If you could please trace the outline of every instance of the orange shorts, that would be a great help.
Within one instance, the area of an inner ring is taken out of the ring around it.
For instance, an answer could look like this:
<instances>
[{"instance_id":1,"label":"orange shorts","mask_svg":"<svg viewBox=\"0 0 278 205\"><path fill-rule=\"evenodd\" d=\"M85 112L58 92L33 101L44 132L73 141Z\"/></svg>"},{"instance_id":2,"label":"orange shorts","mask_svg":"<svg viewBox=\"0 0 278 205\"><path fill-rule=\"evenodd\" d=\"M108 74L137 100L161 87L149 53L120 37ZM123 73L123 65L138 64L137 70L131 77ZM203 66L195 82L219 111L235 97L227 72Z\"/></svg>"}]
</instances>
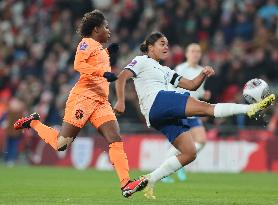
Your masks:
<instances>
[{"instance_id":1,"label":"orange shorts","mask_svg":"<svg viewBox=\"0 0 278 205\"><path fill-rule=\"evenodd\" d=\"M64 117L64 121L73 125L80 128L84 127L88 120L89 121L90 121L94 127L98 128L99 127L106 122L114 120L117 120L110 103L106 100L96 100L83 96L75 94L70 94L66 103L65 113Z\"/></svg>"}]
</instances>

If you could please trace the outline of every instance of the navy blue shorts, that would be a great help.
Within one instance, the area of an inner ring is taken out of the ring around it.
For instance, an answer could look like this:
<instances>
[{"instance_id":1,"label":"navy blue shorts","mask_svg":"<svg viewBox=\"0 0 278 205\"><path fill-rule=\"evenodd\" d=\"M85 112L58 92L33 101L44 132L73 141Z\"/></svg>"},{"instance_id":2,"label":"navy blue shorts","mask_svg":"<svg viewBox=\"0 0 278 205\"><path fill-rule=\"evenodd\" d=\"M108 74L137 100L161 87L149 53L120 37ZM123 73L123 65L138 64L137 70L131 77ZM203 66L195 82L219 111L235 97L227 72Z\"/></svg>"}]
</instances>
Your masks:
<instances>
[{"instance_id":1,"label":"navy blue shorts","mask_svg":"<svg viewBox=\"0 0 278 205\"><path fill-rule=\"evenodd\" d=\"M191 128L201 126L203 126L203 124L200 118L198 117L189 117L191 118L182 119L182 120L184 124L189 126Z\"/></svg>"},{"instance_id":2,"label":"navy blue shorts","mask_svg":"<svg viewBox=\"0 0 278 205\"><path fill-rule=\"evenodd\" d=\"M187 119L185 115L185 109L188 98L190 95L188 92L180 93L173 91L160 91L157 95L150 110L149 117L150 122L151 126L160 131L165 135L171 143L182 133L188 131L190 128L187 123L184 123L183 120Z\"/></svg>"}]
</instances>

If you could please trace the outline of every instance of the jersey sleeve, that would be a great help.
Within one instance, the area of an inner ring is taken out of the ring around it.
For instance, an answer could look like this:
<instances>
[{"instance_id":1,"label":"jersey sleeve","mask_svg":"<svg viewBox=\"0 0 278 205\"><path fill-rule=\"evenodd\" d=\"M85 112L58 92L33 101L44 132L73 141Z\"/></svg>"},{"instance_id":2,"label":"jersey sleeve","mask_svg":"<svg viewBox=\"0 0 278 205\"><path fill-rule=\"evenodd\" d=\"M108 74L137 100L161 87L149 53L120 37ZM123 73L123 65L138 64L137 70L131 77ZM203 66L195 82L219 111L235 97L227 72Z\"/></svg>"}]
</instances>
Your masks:
<instances>
[{"instance_id":1,"label":"jersey sleeve","mask_svg":"<svg viewBox=\"0 0 278 205\"><path fill-rule=\"evenodd\" d=\"M75 57L74 64L74 69L79 72L83 74L88 74L92 75L101 76L103 75L104 71L98 68L91 65L87 62L90 56L96 54L98 51L96 47L83 40L80 43L78 46Z\"/></svg>"},{"instance_id":2,"label":"jersey sleeve","mask_svg":"<svg viewBox=\"0 0 278 205\"><path fill-rule=\"evenodd\" d=\"M176 73L176 71L169 68L170 67L164 66L165 72L166 70L167 75L166 75L168 79L167 80L168 82L172 82L171 81Z\"/></svg>"},{"instance_id":3,"label":"jersey sleeve","mask_svg":"<svg viewBox=\"0 0 278 205\"><path fill-rule=\"evenodd\" d=\"M134 77L136 78L140 72L143 66L143 60L139 58L138 57L138 56L134 58L124 69L129 70L133 73Z\"/></svg>"},{"instance_id":4,"label":"jersey sleeve","mask_svg":"<svg viewBox=\"0 0 278 205\"><path fill-rule=\"evenodd\" d=\"M182 67L179 65L175 67L175 72L180 75L182 75Z\"/></svg>"}]
</instances>

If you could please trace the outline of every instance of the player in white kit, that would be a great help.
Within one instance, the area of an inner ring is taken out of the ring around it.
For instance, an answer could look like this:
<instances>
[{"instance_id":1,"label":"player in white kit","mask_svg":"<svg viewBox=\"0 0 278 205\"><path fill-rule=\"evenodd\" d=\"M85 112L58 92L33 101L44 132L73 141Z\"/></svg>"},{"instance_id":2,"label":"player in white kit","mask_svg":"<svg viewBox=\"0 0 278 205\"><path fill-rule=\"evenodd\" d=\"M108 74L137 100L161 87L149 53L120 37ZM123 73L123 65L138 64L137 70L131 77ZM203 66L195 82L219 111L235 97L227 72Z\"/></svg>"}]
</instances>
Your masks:
<instances>
[{"instance_id":1,"label":"player in white kit","mask_svg":"<svg viewBox=\"0 0 278 205\"><path fill-rule=\"evenodd\" d=\"M188 79L192 80L202 72L203 67L198 64L201 58L201 48L199 44L195 43L192 43L187 46L185 54L187 61L176 66L175 71L180 75ZM197 153L202 150L206 142L206 132L202 122L199 117L189 117L186 119L184 119L184 123L190 127L190 131L194 141ZM204 89L204 81L199 88L195 91L190 91L190 95L196 99L200 99L209 100L211 95L210 91ZM181 168L176 172L179 180L184 182L187 178L187 177L183 168ZM179 154L179 151L173 146L171 146L167 154L168 157ZM163 182L168 183L174 182L174 179L169 176L162 179ZM180 87L175 89L181 89Z\"/></svg>"},{"instance_id":2,"label":"player in white kit","mask_svg":"<svg viewBox=\"0 0 278 205\"><path fill-rule=\"evenodd\" d=\"M204 116L225 117L237 114L246 114L250 117L254 116L257 112L269 106L275 99L275 95L271 95L262 100L261 102L249 105L230 103L219 103L214 105L194 99L190 95L187 91L181 92L169 91L169 84L189 90L196 90L203 82L206 78L215 74L213 70L210 66L205 66L200 74L192 80L187 79L179 75L168 67L160 65L159 61L166 59L168 55L168 40L162 33L158 32L149 35L140 48L145 55L135 57L125 68L119 75L116 84L117 101L114 107L115 112L119 113L123 113L125 109L125 86L126 82L129 78L133 78L139 101L141 111L145 117L147 124L153 127L164 134L176 149L180 151L179 155L170 157L163 162L160 167L144 177L148 179L148 186L144 195L149 198L154 198L153 193L153 187L156 182L169 175L193 161L196 157L196 149L188 126L183 124L182 119L193 116Z\"/></svg>"}]
</instances>

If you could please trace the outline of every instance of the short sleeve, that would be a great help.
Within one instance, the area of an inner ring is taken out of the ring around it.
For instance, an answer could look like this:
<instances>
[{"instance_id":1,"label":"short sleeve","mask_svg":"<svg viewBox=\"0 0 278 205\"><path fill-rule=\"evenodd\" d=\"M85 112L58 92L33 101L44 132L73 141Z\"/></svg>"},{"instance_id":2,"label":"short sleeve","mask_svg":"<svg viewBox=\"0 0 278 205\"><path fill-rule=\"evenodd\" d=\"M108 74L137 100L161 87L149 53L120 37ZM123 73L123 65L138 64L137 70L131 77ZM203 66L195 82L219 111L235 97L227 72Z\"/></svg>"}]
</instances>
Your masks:
<instances>
[{"instance_id":1,"label":"short sleeve","mask_svg":"<svg viewBox=\"0 0 278 205\"><path fill-rule=\"evenodd\" d=\"M77 49L76 53L81 54L85 59L89 59L88 58L99 50L96 44L93 43L86 39L82 39L82 40L79 44L77 48Z\"/></svg>"},{"instance_id":2,"label":"short sleeve","mask_svg":"<svg viewBox=\"0 0 278 205\"><path fill-rule=\"evenodd\" d=\"M130 70L134 75L134 77L138 77L137 76L140 72L141 68L142 70L143 59L140 59L138 56L134 58L124 69Z\"/></svg>"},{"instance_id":3,"label":"short sleeve","mask_svg":"<svg viewBox=\"0 0 278 205\"><path fill-rule=\"evenodd\" d=\"M173 80L174 75L176 72L168 67L166 66L164 66L165 72L166 70L167 75L166 75L168 79L166 80L169 82L171 82L172 78Z\"/></svg>"},{"instance_id":4,"label":"short sleeve","mask_svg":"<svg viewBox=\"0 0 278 205\"><path fill-rule=\"evenodd\" d=\"M175 70L177 74L182 75L182 67L179 65L175 67Z\"/></svg>"}]
</instances>

